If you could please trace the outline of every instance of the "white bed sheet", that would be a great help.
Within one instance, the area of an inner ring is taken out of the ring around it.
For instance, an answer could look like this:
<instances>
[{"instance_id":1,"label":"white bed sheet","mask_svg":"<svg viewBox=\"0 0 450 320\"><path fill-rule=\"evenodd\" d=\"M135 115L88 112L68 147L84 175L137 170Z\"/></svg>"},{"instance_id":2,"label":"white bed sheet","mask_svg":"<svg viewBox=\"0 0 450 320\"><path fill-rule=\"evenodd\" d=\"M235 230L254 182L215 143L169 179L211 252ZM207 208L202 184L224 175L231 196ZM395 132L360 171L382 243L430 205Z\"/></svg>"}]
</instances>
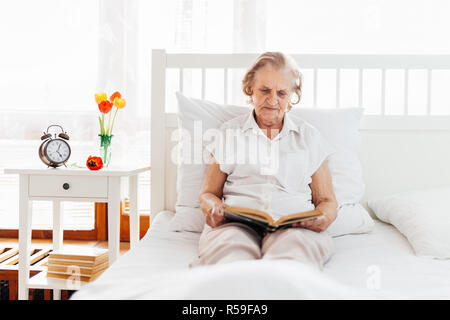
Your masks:
<instances>
[{"instance_id":1,"label":"white bed sheet","mask_svg":"<svg viewBox=\"0 0 450 320\"><path fill-rule=\"evenodd\" d=\"M197 256L198 233L167 231L167 225L174 214L167 211L159 214L153 223L151 229L135 248L122 256L94 282L84 286L71 299L253 299L314 299L318 298L329 299L381 298L386 299L450 299L450 260L436 260L417 257L406 239L392 226L376 220L374 229L370 234L348 235L335 238L335 253L325 266L323 273L317 272L296 262L288 261L247 261L190 269L187 265ZM279 275L282 267L284 278Z\"/></svg>"}]
</instances>

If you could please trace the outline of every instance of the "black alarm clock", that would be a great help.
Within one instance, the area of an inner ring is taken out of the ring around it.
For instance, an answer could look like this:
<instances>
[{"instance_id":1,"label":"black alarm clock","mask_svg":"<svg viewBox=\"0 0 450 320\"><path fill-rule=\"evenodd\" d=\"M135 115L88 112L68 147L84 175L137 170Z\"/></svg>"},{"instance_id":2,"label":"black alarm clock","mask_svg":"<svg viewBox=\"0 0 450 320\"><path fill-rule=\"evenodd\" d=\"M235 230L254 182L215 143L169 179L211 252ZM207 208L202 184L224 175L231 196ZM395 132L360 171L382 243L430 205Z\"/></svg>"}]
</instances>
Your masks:
<instances>
[{"instance_id":1,"label":"black alarm clock","mask_svg":"<svg viewBox=\"0 0 450 320\"><path fill-rule=\"evenodd\" d=\"M62 127L58 125L50 125L44 134L41 138L42 142L39 148L39 156L43 163L50 167L54 167L55 168L64 165L69 158L71 154L71 149L67 141L69 137ZM59 127L62 132L57 135L55 133L53 138L49 130L52 127Z\"/></svg>"}]
</instances>

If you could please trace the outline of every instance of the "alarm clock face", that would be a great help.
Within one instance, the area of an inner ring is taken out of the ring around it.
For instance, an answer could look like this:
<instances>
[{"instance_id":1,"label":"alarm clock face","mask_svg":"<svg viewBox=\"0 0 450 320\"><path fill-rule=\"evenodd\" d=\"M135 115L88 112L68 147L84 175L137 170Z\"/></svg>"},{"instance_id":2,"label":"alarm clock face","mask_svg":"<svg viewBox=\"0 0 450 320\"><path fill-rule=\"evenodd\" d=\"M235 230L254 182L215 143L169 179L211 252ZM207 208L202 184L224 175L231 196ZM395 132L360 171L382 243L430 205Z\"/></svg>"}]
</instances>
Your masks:
<instances>
[{"instance_id":1,"label":"alarm clock face","mask_svg":"<svg viewBox=\"0 0 450 320\"><path fill-rule=\"evenodd\" d=\"M49 160L54 163L58 164L67 161L70 156L71 152L69 145L63 140L59 139L56 139L49 141L45 148L44 153L48 159Z\"/></svg>"}]
</instances>

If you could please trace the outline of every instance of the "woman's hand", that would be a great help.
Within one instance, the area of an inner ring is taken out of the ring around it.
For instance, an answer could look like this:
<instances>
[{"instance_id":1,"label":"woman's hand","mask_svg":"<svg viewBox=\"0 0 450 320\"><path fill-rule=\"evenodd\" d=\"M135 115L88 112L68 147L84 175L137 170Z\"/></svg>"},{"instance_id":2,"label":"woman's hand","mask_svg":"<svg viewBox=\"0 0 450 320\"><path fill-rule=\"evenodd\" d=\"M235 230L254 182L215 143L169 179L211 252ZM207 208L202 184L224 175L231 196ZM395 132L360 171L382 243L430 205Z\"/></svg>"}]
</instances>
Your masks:
<instances>
[{"instance_id":1,"label":"woman's hand","mask_svg":"<svg viewBox=\"0 0 450 320\"><path fill-rule=\"evenodd\" d=\"M335 219L333 219L327 215L325 214L321 216L320 217L308 220L293 224L293 227L299 227L309 229L316 232L322 232L326 230L331 224Z\"/></svg>"},{"instance_id":2,"label":"woman's hand","mask_svg":"<svg viewBox=\"0 0 450 320\"><path fill-rule=\"evenodd\" d=\"M222 202L219 202L214 204L211 208L206 211L206 213L204 212L206 219L206 223L213 228L218 226L224 223L225 221L224 215L223 212L224 208L228 207L228 205L227 205Z\"/></svg>"},{"instance_id":3,"label":"woman's hand","mask_svg":"<svg viewBox=\"0 0 450 320\"><path fill-rule=\"evenodd\" d=\"M211 157L210 163L207 168L205 178L199 196L200 207L206 219L207 224L212 227L216 227L220 225L225 221L223 213L223 209L228 206L222 202L223 191L223 187L227 178L227 175L221 171L219 166L212 155Z\"/></svg>"},{"instance_id":4,"label":"woman's hand","mask_svg":"<svg viewBox=\"0 0 450 320\"><path fill-rule=\"evenodd\" d=\"M337 217L337 212L338 204L335 197L331 175L326 161L325 160L312 176L312 181L310 185L312 193L312 198L315 208L323 212L323 215L314 219L303 221L294 225L295 226L309 229L316 232L322 232L326 230Z\"/></svg>"}]
</instances>

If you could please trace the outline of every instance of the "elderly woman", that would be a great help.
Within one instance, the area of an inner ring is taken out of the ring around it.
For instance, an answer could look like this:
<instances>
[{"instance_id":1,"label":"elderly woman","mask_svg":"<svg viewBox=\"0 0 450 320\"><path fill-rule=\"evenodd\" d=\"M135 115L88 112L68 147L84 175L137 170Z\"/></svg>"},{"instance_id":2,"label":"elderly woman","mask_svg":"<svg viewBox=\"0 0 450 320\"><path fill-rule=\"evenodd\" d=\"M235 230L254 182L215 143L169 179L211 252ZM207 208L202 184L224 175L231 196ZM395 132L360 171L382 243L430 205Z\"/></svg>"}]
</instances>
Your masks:
<instances>
[{"instance_id":1,"label":"elderly woman","mask_svg":"<svg viewBox=\"0 0 450 320\"><path fill-rule=\"evenodd\" d=\"M211 149L211 158L199 197L201 209L206 218L206 223L199 242L199 256L190 266L213 264L249 259L294 259L321 269L333 251L332 239L326 230L337 216L337 203L333 190L331 176L325 160L334 151L315 128L301 119L289 114L292 104L299 103L301 96L301 75L292 57L276 52L267 52L260 55L243 79L243 93L248 96L253 107L249 114L232 119L224 124L220 130L232 129L240 132L242 137L253 137L259 147L266 146L270 149L277 142L277 165L265 170L260 160L253 164L227 163L218 160L213 149ZM271 233L261 234L246 225L235 222L227 222L223 214L223 209L228 206L237 206L258 209L268 212L275 220L288 214L318 209L323 212L323 216L295 224L293 228L281 229Z\"/></svg>"}]
</instances>

